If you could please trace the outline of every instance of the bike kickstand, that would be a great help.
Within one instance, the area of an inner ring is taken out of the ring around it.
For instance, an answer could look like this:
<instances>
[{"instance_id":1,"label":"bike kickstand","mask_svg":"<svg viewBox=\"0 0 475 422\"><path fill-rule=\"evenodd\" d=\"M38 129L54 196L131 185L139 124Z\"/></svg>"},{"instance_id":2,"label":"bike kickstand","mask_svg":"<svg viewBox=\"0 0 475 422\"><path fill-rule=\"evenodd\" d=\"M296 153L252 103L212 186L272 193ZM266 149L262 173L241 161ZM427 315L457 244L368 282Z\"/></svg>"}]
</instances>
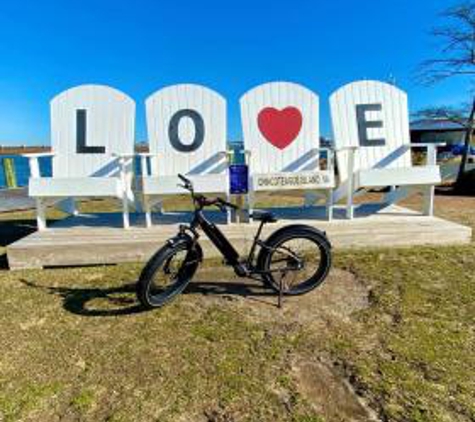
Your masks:
<instances>
[{"instance_id":1,"label":"bike kickstand","mask_svg":"<svg viewBox=\"0 0 475 422\"><path fill-rule=\"evenodd\" d=\"M279 283L279 287L278 304L278 308L281 309L283 308L283 280L282 276Z\"/></svg>"}]
</instances>

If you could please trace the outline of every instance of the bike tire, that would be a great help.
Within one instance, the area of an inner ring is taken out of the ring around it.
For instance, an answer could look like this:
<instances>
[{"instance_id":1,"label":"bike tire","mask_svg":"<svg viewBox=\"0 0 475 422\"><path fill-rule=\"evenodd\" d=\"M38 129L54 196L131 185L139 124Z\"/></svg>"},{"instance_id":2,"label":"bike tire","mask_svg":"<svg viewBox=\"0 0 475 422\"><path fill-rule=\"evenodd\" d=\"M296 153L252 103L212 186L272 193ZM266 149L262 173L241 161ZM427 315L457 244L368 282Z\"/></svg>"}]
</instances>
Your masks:
<instances>
[{"instance_id":1,"label":"bike tire","mask_svg":"<svg viewBox=\"0 0 475 422\"><path fill-rule=\"evenodd\" d=\"M136 286L136 294L139 301L145 309L159 308L172 300L185 289L193 277L198 267L202 257L202 252L199 245L195 244L193 248L191 244L186 242L181 242L174 245L167 244L160 249L152 256L143 269ZM172 260L179 252L186 252L182 267L178 271L176 280L175 280L161 292L153 293L152 288L153 282L160 271L164 270L164 266Z\"/></svg>"},{"instance_id":2,"label":"bike tire","mask_svg":"<svg viewBox=\"0 0 475 422\"><path fill-rule=\"evenodd\" d=\"M271 267L273 254L284 244L289 241L297 239L305 239L313 243L319 259L317 268L313 274L308 278L294 286L283 291L283 294L291 296L304 294L314 289L322 284L325 280L330 270L332 262L331 245L328 239L324 233L310 226L300 225L295 225L282 228L271 235L265 242L259 253L257 261L257 269L261 273L264 282L275 291L280 291L280 283L273 274ZM307 254L312 254L308 251Z\"/></svg>"}]
</instances>

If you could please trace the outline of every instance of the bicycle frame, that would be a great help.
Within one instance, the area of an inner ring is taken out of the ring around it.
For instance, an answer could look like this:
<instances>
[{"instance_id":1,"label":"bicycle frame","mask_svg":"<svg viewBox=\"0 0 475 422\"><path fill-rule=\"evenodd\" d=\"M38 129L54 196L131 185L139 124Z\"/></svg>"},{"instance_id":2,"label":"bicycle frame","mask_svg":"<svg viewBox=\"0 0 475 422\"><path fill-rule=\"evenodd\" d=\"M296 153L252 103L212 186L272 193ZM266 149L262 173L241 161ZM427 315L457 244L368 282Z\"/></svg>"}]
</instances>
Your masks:
<instances>
[{"instance_id":1,"label":"bicycle frame","mask_svg":"<svg viewBox=\"0 0 475 422\"><path fill-rule=\"evenodd\" d=\"M205 217L203 210L206 206L214 205L223 211L228 207L234 208L236 206L218 198L211 200L203 196L195 194L192 183L184 176L178 175L180 179L185 183L181 186L190 192L193 202L194 208L194 215L190 225L179 225L180 234L184 235L188 230L191 234L193 239L193 244L196 244L199 238L198 228L202 229L224 258L226 265L232 266L236 274L241 277L259 278L259 275L265 273L256 268L254 261L257 246L271 250L274 249L267 246L260 238L261 233L266 221L261 222L255 234L251 248L246 259L242 260L240 254L233 246L219 228ZM290 271L300 269L300 262L297 267L278 269L274 272ZM301 260L290 251L286 252L298 262Z\"/></svg>"},{"instance_id":2,"label":"bicycle frame","mask_svg":"<svg viewBox=\"0 0 475 422\"><path fill-rule=\"evenodd\" d=\"M222 232L215 224L208 220L201 209L195 209L194 216L192 222L188 225L180 225L180 233L188 231L192 233L195 243L200 236L197 230L198 227L202 230L222 255L226 264L232 267L238 276L245 276L249 277L255 274L259 273L254 266L254 259L257 246L265 247L264 243L259 239L265 222L261 222L255 234L251 248L247 257L243 260L238 252Z\"/></svg>"}]
</instances>

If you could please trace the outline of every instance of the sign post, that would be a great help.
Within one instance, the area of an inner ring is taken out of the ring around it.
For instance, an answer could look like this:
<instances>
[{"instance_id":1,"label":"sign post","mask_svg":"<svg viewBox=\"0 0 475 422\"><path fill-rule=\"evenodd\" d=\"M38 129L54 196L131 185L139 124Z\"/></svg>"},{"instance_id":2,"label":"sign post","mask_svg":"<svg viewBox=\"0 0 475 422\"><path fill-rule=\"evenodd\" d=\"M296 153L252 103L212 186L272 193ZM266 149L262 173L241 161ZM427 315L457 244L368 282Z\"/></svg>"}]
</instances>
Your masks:
<instances>
[{"instance_id":1,"label":"sign post","mask_svg":"<svg viewBox=\"0 0 475 422\"><path fill-rule=\"evenodd\" d=\"M4 158L3 161L3 165L6 184L7 188L18 188L15 170L14 162L13 158Z\"/></svg>"}]
</instances>

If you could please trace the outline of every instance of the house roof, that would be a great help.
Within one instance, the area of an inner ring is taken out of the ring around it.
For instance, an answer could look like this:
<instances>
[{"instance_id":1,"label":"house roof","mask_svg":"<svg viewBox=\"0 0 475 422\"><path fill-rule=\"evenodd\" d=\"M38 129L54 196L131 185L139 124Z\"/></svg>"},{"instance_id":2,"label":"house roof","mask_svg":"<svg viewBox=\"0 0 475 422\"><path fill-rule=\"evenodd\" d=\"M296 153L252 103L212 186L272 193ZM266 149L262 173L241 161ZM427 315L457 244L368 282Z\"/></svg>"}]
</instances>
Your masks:
<instances>
[{"instance_id":1,"label":"house roof","mask_svg":"<svg viewBox=\"0 0 475 422\"><path fill-rule=\"evenodd\" d=\"M445 119L422 119L411 122L410 127L411 131L463 131L465 127L461 124Z\"/></svg>"}]
</instances>

